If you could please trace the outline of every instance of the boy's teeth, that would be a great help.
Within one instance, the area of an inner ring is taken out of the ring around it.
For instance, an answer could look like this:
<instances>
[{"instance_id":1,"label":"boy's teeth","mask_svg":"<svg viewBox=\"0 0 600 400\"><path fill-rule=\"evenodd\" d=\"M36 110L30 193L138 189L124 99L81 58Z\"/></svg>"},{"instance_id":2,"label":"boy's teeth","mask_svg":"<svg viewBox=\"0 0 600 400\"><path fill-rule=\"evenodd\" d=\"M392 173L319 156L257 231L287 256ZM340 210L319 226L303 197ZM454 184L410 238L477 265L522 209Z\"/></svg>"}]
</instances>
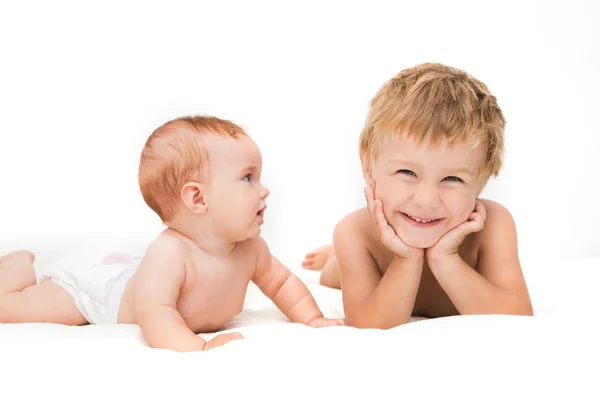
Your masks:
<instances>
[{"instance_id":1,"label":"boy's teeth","mask_svg":"<svg viewBox=\"0 0 600 400\"><path fill-rule=\"evenodd\" d=\"M411 216L409 217L418 222L427 223L433 221L433 219L427 220L422 220L418 218Z\"/></svg>"}]
</instances>

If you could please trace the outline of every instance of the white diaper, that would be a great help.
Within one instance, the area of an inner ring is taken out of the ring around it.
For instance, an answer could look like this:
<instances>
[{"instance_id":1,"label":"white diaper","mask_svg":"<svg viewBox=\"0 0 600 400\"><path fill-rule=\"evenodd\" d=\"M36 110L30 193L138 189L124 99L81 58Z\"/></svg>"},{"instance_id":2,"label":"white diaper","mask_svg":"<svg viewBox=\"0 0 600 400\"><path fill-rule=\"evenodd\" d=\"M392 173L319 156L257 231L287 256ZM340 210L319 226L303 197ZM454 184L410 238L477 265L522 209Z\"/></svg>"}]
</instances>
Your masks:
<instances>
[{"instance_id":1,"label":"white diaper","mask_svg":"<svg viewBox=\"0 0 600 400\"><path fill-rule=\"evenodd\" d=\"M66 290L74 299L79 310L90 324L116 324L120 303L127 283L136 271L142 257L124 252L108 252L86 249L71 253L51 264L39 274L38 283L48 278Z\"/></svg>"}]
</instances>

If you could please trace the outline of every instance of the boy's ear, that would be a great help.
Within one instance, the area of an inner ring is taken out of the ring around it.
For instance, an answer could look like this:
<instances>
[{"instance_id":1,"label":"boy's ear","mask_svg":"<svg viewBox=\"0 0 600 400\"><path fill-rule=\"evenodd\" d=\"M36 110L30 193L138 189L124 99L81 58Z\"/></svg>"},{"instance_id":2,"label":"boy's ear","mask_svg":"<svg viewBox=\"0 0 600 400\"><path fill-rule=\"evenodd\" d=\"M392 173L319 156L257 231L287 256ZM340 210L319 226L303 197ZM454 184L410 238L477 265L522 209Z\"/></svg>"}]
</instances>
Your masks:
<instances>
[{"instance_id":1,"label":"boy's ear","mask_svg":"<svg viewBox=\"0 0 600 400\"><path fill-rule=\"evenodd\" d=\"M204 191L205 187L201 184L196 182L187 182L183 187L181 191L181 197L184 204L189 211L195 214L202 214L206 213L208 207L207 206L206 199Z\"/></svg>"},{"instance_id":2,"label":"boy's ear","mask_svg":"<svg viewBox=\"0 0 600 400\"><path fill-rule=\"evenodd\" d=\"M373 180L372 177L372 168L370 164L371 163L367 164L363 164L363 175L364 179L367 184L371 181Z\"/></svg>"}]
</instances>

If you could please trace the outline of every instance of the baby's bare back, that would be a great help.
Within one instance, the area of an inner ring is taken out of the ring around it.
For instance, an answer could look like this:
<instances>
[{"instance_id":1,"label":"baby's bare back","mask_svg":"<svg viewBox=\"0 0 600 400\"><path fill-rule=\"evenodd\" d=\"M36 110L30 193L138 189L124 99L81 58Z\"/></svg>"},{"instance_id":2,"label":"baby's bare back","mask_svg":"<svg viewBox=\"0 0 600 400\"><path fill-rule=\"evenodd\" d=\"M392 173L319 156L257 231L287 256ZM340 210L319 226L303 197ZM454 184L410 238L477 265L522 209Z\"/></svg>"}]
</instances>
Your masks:
<instances>
[{"instance_id":1,"label":"baby's bare back","mask_svg":"<svg viewBox=\"0 0 600 400\"><path fill-rule=\"evenodd\" d=\"M215 257L205 252L187 238L180 236L182 243L182 257L185 261L185 278L176 303L176 308L183 318L187 326L196 333L216 331L242 311L247 288L255 268L257 256L254 240L250 240L237 244L231 254L226 257ZM119 316L120 323L136 323L135 312L135 295L134 291L136 275L134 275L126 287L121 306Z\"/></svg>"}]
</instances>

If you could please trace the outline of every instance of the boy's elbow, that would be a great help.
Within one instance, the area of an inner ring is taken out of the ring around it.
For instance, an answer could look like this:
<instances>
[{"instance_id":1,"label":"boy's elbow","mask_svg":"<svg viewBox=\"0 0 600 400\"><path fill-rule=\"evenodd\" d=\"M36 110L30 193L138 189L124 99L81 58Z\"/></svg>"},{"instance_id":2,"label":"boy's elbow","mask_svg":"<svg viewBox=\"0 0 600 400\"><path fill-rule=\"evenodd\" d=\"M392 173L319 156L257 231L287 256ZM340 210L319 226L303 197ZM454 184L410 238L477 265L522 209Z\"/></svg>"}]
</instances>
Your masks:
<instances>
[{"instance_id":1,"label":"boy's elbow","mask_svg":"<svg viewBox=\"0 0 600 400\"><path fill-rule=\"evenodd\" d=\"M393 321L388 318L383 318L372 313L366 312L354 311L346 314L345 320L345 325L360 329L378 329L385 330L397 327L406 324L410 320L399 320Z\"/></svg>"},{"instance_id":2,"label":"boy's elbow","mask_svg":"<svg viewBox=\"0 0 600 400\"><path fill-rule=\"evenodd\" d=\"M527 296L524 300L521 296L515 294L516 299L515 304L511 313L511 314L523 316L533 316L534 314L532 304L529 298Z\"/></svg>"},{"instance_id":3,"label":"boy's elbow","mask_svg":"<svg viewBox=\"0 0 600 400\"><path fill-rule=\"evenodd\" d=\"M525 302L523 306L520 311L521 311L521 314L519 315L528 316L534 316L534 313L533 308L531 302Z\"/></svg>"}]
</instances>

